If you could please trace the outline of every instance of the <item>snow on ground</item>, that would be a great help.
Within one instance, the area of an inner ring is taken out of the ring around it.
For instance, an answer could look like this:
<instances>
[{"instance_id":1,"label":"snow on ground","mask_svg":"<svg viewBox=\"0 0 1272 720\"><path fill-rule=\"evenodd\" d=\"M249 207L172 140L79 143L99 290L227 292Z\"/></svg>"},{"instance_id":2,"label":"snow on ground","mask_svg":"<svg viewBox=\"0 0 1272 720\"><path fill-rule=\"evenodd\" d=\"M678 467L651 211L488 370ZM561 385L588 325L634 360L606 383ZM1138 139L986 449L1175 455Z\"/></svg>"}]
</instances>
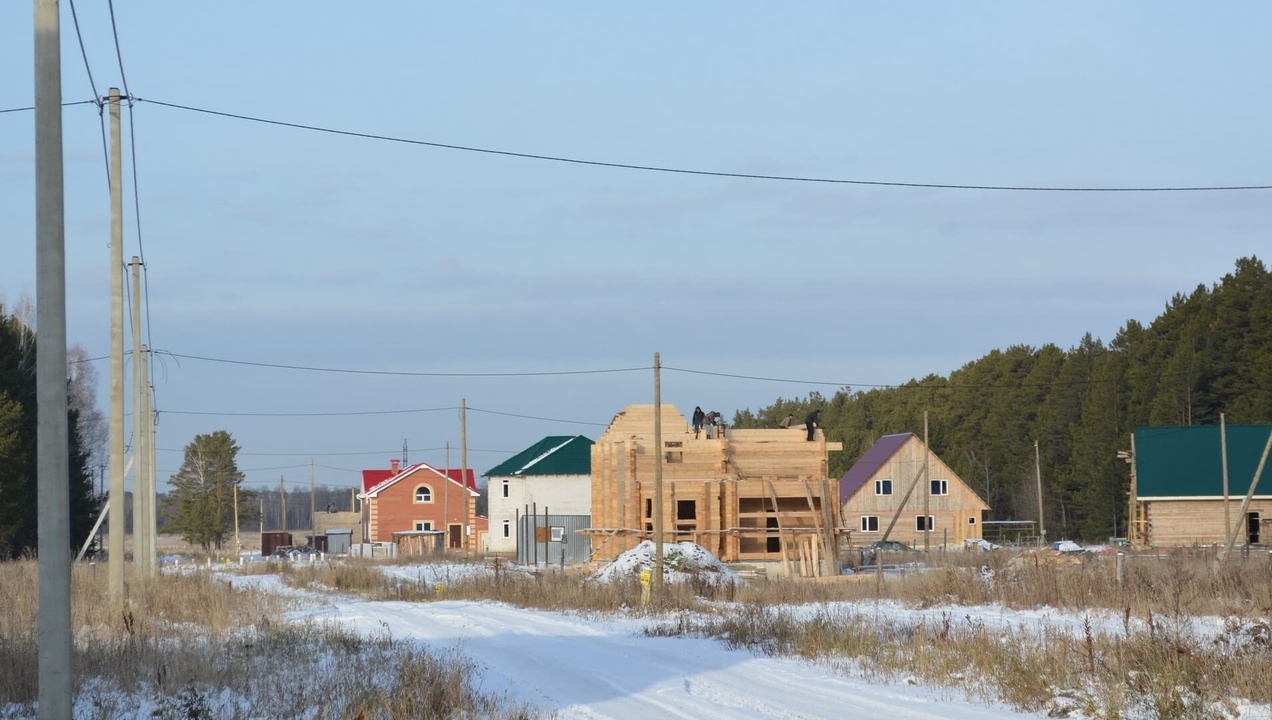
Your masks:
<instances>
[{"instance_id":1,"label":"snow on ground","mask_svg":"<svg viewBox=\"0 0 1272 720\"><path fill-rule=\"evenodd\" d=\"M740 584L744 581L734 571L723 564L709 551L700 545L691 542L663 543L664 567L664 580L669 583L686 582L696 578L715 584ZM641 571L655 569L657 546L651 541L645 540L631 550L621 554L593 575L594 579L607 582L639 575Z\"/></svg>"},{"instance_id":2,"label":"snow on ground","mask_svg":"<svg viewBox=\"0 0 1272 720\"><path fill-rule=\"evenodd\" d=\"M639 631L654 619L591 619L560 613L516 608L496 603L453 601L429 603L341 601L297 616L335 622L360 633L418 641L436 651L459 653L473 660L483 675L478 686L487 691L506 691L509 698L563 718L633 720L652 718L720 719L886 717L892 720L956 720L1043 717L962 700L958 692L913 686L879 684L841 674L829 666L793 659L758 657L708 639L645 637Z\"/></svg>"}]
</instances>

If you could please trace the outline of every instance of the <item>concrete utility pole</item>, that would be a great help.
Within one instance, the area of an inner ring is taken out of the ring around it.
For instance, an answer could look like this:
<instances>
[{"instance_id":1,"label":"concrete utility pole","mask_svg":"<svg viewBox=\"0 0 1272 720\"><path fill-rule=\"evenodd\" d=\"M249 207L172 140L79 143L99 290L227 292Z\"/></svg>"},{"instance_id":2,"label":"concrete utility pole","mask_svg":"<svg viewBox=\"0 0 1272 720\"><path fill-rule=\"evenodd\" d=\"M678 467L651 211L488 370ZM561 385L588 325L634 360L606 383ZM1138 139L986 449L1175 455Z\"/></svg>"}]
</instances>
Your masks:
<instances>
[{"instance_id":1,"label":"concrete utility pole","mask_svg":"<svg viewBox=\"0 0 1272 720\"><path fill-rule=\"evenodd\" d=\"M110 483L108 506L109 537L108 544L108 585L112 604L117 609L122 608L124 587L125 523L124 374L123 317L122 176L120 121L120 97L118 88L110 88L109 93L110 143L111 154L109 166L110 188L110 395L109 445Z\"/></svg>"},{"instance_id":2,"label":"concrete utility pole","mask_svg":"<svg viewBox=\"0 0 1272 720\"><path fill-rule=\"evenodd\" d=\"M1037 491L1038 495L1039 525L1039 532L1042 546L1046 544L1046 532L1045 528L1043 496L1040 467L1040 455L1039 444L1036 439L1034 443L1035 451L1035 462Z\"/></svg>"},{"instance_id":3,"label":"concrete utility pole","mask_svg":"<svg viewBox=\"0 0 1272 720\"><path fill-rule=\"evenodd\" d=\"M285 483L284 476L280 475L280 511L282 527L281 528L282 532L287 532L287 518L285 510Z\"/></svg>"},{"instance_id":4,"label":"concrete utility pole","mask_svg":"<svg viewBox=\"0 0 1272 720\"><path fill-rule=\"evenodd\" d=\"M140 287L140 259L134 255L129 264L131 283L132 362L133 391L132 396L133 431L132 454L133 458L132 507L133 563L139 574L146 574L143 559L145 517L143 508L144 486L144 443L145 423L143 394L144 390L141 336ZM112 193L115 184L112 179Z\"/></svg>"},{"instance_id":5,"label":"concrete utility pole","mask_svg":"<svg viewBox=\"0 0 1272 720\"><path fill-rule=\"evenodd\" d=\"M140 471L138 475L142 494L142 519L140 552L143 559L141 567L144 575L149 577L154 575L156 559L156 543L155 534L156 526L155 509L154 428L151 397L151 389L149 381L151 352L147 345L143 345L140 358L142 375L142 405L141 412L143 417Z\"/></svg>"},{"instance_id":6,"label":"concrete utility pole","mask_svg":"<svg viewBox=\"0 0 1272 720\"><path fill-rule=\"evenodd\" d=\"M38 687L39 717L44 720L71 718L73 689L70 590L69 462L67 400L65 258L59 10L57 0L34 1L35 101L37 308L37 458L38 606Z\"/></svg>"},{"instance_id":7,"label":"concrete utility pole","mask_svg":"<svg viewBox=\"0 0 1272 720\"><path fill-rule=\"evenodd\" d=\"M467 445L466 422L466 398L461 398L460 416L461 424L461 485L464 489L463 496L463 519L461 527L461 547L467 552L468 542L469 506L470 498L468 493L467 476Z\"/></svg>"},{"instance_id":8,"label":"concrete utility pole","mask_svg":"<svg viewBox=\"0 0 1272 720\"><path fill-rule=\"evenodd\" d=\"M655 602L661 602L663 597L664 552L663 547L663 503L664 499L663 476L663 449L661 421L660 353L654 352L654 475L655 481L653 510L654 538L656 546L655 559L655 569L652 586Z\"/></svg>"},{"instance_id":9,"label":"concrete utility pole","mask_svg":"<svg viewBox=\"0 0 1272 720\"><path fill-rule=\"evenodd\" d=\"M311 472L311 544L314 549L317 549L317 541L316 512L315 497L316 487L314 458L311 458L310 468Z\"/></svg>"},{"instance_id":10,"label":"concrete utility pole","mask_svg":"<svg viewBox=\"0 0 1272 720\"><path fill-rule=\"evenodd\" d=\"M234 524L234 529L235 551L236 555L241 552L241 547L239 527L239 516L237 494L238 485L233 486L233 502Z\"/></svg>"}]
</instances>

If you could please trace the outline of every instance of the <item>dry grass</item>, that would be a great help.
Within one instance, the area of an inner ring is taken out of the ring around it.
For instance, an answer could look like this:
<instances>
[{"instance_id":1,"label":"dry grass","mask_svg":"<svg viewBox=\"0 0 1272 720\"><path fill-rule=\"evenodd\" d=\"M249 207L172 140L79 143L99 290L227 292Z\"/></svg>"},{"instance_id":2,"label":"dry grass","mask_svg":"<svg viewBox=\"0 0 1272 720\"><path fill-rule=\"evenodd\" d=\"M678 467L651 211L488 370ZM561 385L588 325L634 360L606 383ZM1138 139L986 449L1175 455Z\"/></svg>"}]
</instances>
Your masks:
<instances>
[{"instance_id":1,"label":"dry grass","mask_svg":"<svg viewBox=\"0 0 1272 720\"><path fill-rule=\"evenodd\" d=\"M473 684L474 670L463 658L435 656L399 640L360 637L331 626L282 622L283 601L270 594L233 585L208 573L166 574L150 581L130 580L124 610L110 610L104 569L76 565L71 586L78 717L97 719L136 717L200 719L268 717L379 718L528 717L528 711L495 695L480 693ZM34 562L0 563L0 667L0 719L32 717L37 688L37 639L36 566Z\"/></svg>"},{"instance_id":2,"label":"dry grass","mask_svg":"<svg viewBox=\"0 0 1272 720\"><path fill-rule=\"evenodd\" d=\"M644 613L667 619L651 629L655 634L708 636L759 652L814 658L870 675L955 687L1024 710L1114 718L1135 715L1176 718L1221 717L1231 712L1229 697L1272 704L1266 668L1272 665L1272 557L1260 555L1218 566L1206 556L1127 557L1120 585L1114 557L1062 558L1046 552L936 555L931 565L881 577L866 575L813 582L778 578L738 588L671 584L657 608L643 609L637 579L601 585L579 570L482 572L460 567L442 585L387 577L378 562L365 560L309 564L261 563L235 568L239 574L282 573L287 584L381 600L428 602L440 599L495 600L522 607L586 613ZM526 710L472 688L473 669L460 657L438 658L398 640L353 636L334 627L284 623L282 599L200 573L166 574L151 582L129 581L124 612L108 608L105 567L76 566L73 585L77 695L94 719L146 714L158 718L226 718L292 715L303 706L316 718L444 717L462 713L483 717L529 717ZM831 605L801 618L784 606L879 598L922 607L993 604L1019 609L1045 606L1080 612L1096 608L1116 611L1125 618L1124 631L1114 635L1035 630L1008 635L951 612L939 620L895 621L850 614ZM0 566L0 720L28 716L36 693L36 565L23 561ZM1190 617L1212 615L1231 618L1216 642L1199 643L1188 632Z\"/></svg>"},{"instance_id":3,"label":"dry grass","mask_svg":"<svg viewBox=\"0 0 1272 720\"><path fill-rule=\"evenodd\" d=\"M739 611L712 616L682 614L646 631L657 636L695 635L719 638L725 644L771 655L795 655L839 664L870 677L958 688L980 699L1004 702L1015 709L1064 717L1072 713L1101 718L1146 717L1206 720L1233 716L1232 697L1241 697L1257 703L1272 703L1272 684L1267 681L1267 668L1272 665L1272 649L1266 624L1234 623L1216 644L1183 644L1178 634L1155 628L1114 636L1095 634L1088 625L1081 637L1053 629L1034 631L1019 629L1009 635L971 619L944 615L939 620L893 621L839 612L830 607L802 619L785 610L746 605Z\"/></svg>"}]
</instances>

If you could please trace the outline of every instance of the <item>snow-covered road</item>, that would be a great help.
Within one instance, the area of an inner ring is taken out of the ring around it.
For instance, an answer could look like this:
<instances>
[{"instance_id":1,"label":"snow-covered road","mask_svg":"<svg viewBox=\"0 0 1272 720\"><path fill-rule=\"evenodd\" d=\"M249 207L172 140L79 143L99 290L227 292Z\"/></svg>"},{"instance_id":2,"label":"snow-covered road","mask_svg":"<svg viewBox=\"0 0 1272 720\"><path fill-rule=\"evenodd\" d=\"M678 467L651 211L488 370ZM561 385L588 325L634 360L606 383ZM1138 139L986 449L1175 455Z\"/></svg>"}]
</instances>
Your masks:
<instances>
[{"instance_id":1,"label":"snow-covered road","mask_svg":"<svg viewBox=\"0 0 1272 720\"><path fill-rule=\"evenodd\" d=\"M341 601L309 615L333 621L364 634L384 634L420 641L434 650L455 650L477 663L483 691L506 692L509 698L563 718L604 718L642 720L649 718L723 719L730 718L886 718L890 720L948 720L1037 717L963 700L957 692L913 686L876 684L837 673L828 666L792 659L757 657L746 651L729 650L709 639L644 637L638 633L645 620L593 620L572 615L515 608L499 604L452 601L425 603Z\"/></svg>"}]
</instances>

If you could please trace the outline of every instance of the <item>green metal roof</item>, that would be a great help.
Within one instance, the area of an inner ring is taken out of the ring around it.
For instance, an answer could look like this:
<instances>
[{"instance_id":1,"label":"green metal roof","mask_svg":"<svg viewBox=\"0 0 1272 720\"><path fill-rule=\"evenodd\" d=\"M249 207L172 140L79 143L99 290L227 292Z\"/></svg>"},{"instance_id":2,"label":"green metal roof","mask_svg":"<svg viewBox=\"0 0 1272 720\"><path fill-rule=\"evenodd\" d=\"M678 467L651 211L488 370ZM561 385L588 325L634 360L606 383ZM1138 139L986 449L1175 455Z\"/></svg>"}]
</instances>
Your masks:
<instances>
[{"instance_id":1,"label":"green metal roof","mask_svg":"<svg viewBox=\"0 0 1272 720\"><path fill-rule=\"evenodd\" d=\"M1140 498L1163 497L1222 497L1222 458L1219 426L1179 426L1175 427L1141 427L1134 430L1138 490ZM1249 488L1272 429L1272 425L1227 425L1226 432L1229 479L1229 496L1244 496ZM1256 488L1256 496L1272 496L1272 457L1270 457Z\"/></svg>"},{"instance_id":2,"label":"green metal roof","mask_svg":"<svg viewBox=\"0 0 1272 720\"><path fill-rule=\"evenodd\" d=\"M487 477L510 476L577 475L590 475L591 463L591 447L595 442L584 436L549 436L491 469L484 475Z\"/></svg>"}]
</instances>

